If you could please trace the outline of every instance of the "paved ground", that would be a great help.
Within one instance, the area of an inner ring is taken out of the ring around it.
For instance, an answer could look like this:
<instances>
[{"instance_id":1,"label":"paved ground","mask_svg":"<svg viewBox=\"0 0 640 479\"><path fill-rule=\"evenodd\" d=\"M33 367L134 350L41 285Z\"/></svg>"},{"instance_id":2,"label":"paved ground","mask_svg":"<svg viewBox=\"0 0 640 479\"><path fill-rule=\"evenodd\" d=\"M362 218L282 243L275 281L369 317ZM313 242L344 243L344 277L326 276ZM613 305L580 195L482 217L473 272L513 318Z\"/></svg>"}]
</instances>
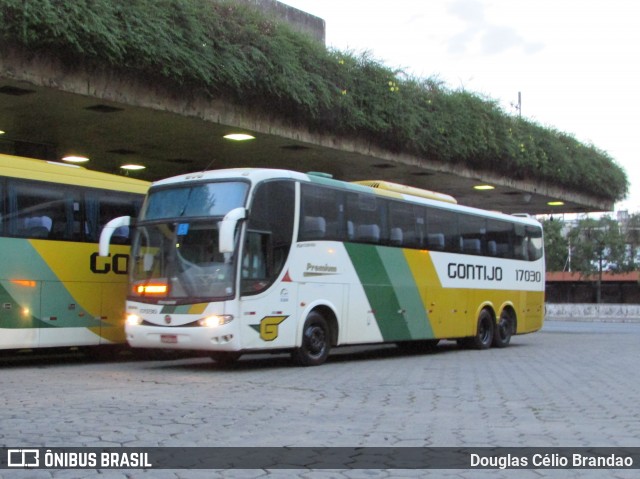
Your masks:
<instances>
[{"instance_id":1,"label":"paved ground","mask_svg":"<svg viewBox=\"0 0 640 479\"><path fill-rule=\"evenodd\" d=\"M231 367L223 368L208 359L90 361L78 356L0 360L0 445L16 447L139 446L525 446L640 446L640 326L620 323L605 328L550 321L542 332L513 338L511 346L502 350L474 351L458 349L455 343L443 343L436 352L421 355L403 354L393 347L341 350L320 368L292 367L287 357L248 357ZM637 477L637 470L537 470L478 471L464 470L417 471L403 470L303 471L279 470L183 471L139 471L103 470L100 478L150 477L167 478L233 477L239 478L270 477L338 478L381 477L447 477L566 478ZM4 471L0 471L0 478L62 478L95 477L96 471Z\"/></svg>"}]
</instances>

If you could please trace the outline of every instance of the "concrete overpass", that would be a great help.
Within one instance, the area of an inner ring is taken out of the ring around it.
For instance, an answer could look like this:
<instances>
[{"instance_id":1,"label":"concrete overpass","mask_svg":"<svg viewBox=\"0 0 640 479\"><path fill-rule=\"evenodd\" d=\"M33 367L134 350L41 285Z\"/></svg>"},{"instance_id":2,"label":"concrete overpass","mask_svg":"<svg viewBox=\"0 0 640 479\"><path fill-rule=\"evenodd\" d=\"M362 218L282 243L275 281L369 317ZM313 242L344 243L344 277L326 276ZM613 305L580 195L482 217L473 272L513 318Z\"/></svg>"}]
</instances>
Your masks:
<instances>
[{"instance_id":1,"label":"concrete overpass","mask_svg":"<svg viewBox=\"0 0 640 479\"><path fill-rule=\"evenodd\" d=\"M0 54L0 130L5 132L0 138L0 152L54 160L69 154L80 154L90 158L87 168L114 173L123 173L120 167L127 163L143 164L146 169L128 174L144 179L153 180L190 171L239 166L255 166L294 169L300 171L324 171L344 180L382 179L443 192L455 196L461 204L507 212L548 213L611 210L613 205L585 194L565 190L530 179L517 181L507 176L491 175L414 156L391 153L362 141L314 133L295 125L285 124L276 117L256 113L222 101L193 95L186 98L160 85L149 84L138 78L106 69L89 70L81 66L71 68L45 56L19 50L3 48ZM244 142L227 141L223 136L233 132L251 133L256 139ZM473 188L481 184L491 184L495 189L481 191ZM564 201L561 207L548 206L549 201Z\"/></svg>"}]
</instances>

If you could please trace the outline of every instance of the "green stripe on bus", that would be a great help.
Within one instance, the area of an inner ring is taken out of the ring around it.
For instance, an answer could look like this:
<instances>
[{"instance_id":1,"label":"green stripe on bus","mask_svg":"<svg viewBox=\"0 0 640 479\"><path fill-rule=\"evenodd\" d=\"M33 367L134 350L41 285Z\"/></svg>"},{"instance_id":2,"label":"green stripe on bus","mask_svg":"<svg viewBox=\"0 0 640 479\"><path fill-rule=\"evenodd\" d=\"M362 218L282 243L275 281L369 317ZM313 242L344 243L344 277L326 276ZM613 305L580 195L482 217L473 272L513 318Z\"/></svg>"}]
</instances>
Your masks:
<instances>
[{"instance_id":1,"label":"green stripe on bus","mask_svg":"<svg viewBox=\"0 0 640 479\"><path fill-rule=\"evenodd\" d=\"M404 316L400 311L401 307L385 266L376 246L360 244L345 243L345 247L363 287L381 333L385 341L392 341L405 340L411 337L410 332Z\"/></svg>"},{"instance_id":2,"label":"green stripe on bus","mask_svg":"<svg viewBox=\"0 0 640 479\"><path fill-rule=\"evenodd\" d=\"M423 301L404 253L403 249L399 248L381 247L377 247L378 253L386 269L390 282L394 287L395 294L397 298L409 331L411 339L422 339L433 338L434 336Z\"/></svg>"}]
</instances>

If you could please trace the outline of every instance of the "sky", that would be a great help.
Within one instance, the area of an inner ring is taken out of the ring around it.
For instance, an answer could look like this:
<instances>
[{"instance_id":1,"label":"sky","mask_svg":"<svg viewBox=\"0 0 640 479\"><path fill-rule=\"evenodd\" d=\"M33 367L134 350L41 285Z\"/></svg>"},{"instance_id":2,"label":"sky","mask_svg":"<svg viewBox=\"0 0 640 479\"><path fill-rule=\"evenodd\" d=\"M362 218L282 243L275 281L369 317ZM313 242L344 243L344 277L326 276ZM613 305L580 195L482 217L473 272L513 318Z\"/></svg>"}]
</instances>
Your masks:
<instances>
[{"instance_id":1,"label":"sky","mask_svg":"<svg viewBox=\"0 0 640 479\"><path fill-rule=\"evenodd\" d=\"M449 88L466 90L497 101L505 112L517 115L518 92L521 92L521 116L545 126L573 135L576 139L606 152L626 171L630 185L627 200L616 204L616 210L640 211L640 163L638 156L640 132L640 29L637 25L640 15L636 2L626 0L279 0L284 3L324 19L326 23L326 45L338 50L356 53L367 51L379 62L391 68L400 68L413 76L439 79Z\"/></svg>"}]
</instances>

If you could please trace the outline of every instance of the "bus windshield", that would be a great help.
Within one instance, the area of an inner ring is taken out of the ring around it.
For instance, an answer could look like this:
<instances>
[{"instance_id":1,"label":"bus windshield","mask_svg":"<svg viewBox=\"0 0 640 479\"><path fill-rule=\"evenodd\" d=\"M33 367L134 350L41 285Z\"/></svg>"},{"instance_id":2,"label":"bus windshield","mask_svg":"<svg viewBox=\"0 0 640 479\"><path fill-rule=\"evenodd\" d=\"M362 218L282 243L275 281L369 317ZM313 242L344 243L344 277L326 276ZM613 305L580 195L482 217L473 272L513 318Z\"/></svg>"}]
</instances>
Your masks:
<instances>
[{"instance_id":1,"label":"bus windshield","mask_svg":"<svg viewBox=\"0 0 640 479\"><path fill-rule=\"evenodd\" d=\"M151 221L165 219L188 217L222 217L233 209L244 205L249 186L247 182L233 181L202 183L193 185L170 188L151 190L141 213L140 221Z\"/></svg>"},{"instance_id":2,"label":"bus windshield","mask_svg":"<svg viewBox=\"0 0 640 479\"><path fill-rule=\"evenodd\" d=\"M169 301L174 302L213 301L232 297L234 293L234 254L219 252L219 223L228 212L245 204L249 183L240 181L222 181L150 190L138 223L132 249L131 290L130 295L143 301Z\"/></svg>"},{"instance_id":3,"label":"bus windshield","mask_svg":"<svg viewBox=\"0 0 640 479\"><path fill-rule=\"evenodd\" d=\"M218 249L218 221L192 221L190 222L168 222L138 225L132 250L131 295L142 300L146 299L152 302L158 300L167 301L207 301L224 299L234 295L234 255L227 253L220 253Z\"/></svg>"}]
</instances>

